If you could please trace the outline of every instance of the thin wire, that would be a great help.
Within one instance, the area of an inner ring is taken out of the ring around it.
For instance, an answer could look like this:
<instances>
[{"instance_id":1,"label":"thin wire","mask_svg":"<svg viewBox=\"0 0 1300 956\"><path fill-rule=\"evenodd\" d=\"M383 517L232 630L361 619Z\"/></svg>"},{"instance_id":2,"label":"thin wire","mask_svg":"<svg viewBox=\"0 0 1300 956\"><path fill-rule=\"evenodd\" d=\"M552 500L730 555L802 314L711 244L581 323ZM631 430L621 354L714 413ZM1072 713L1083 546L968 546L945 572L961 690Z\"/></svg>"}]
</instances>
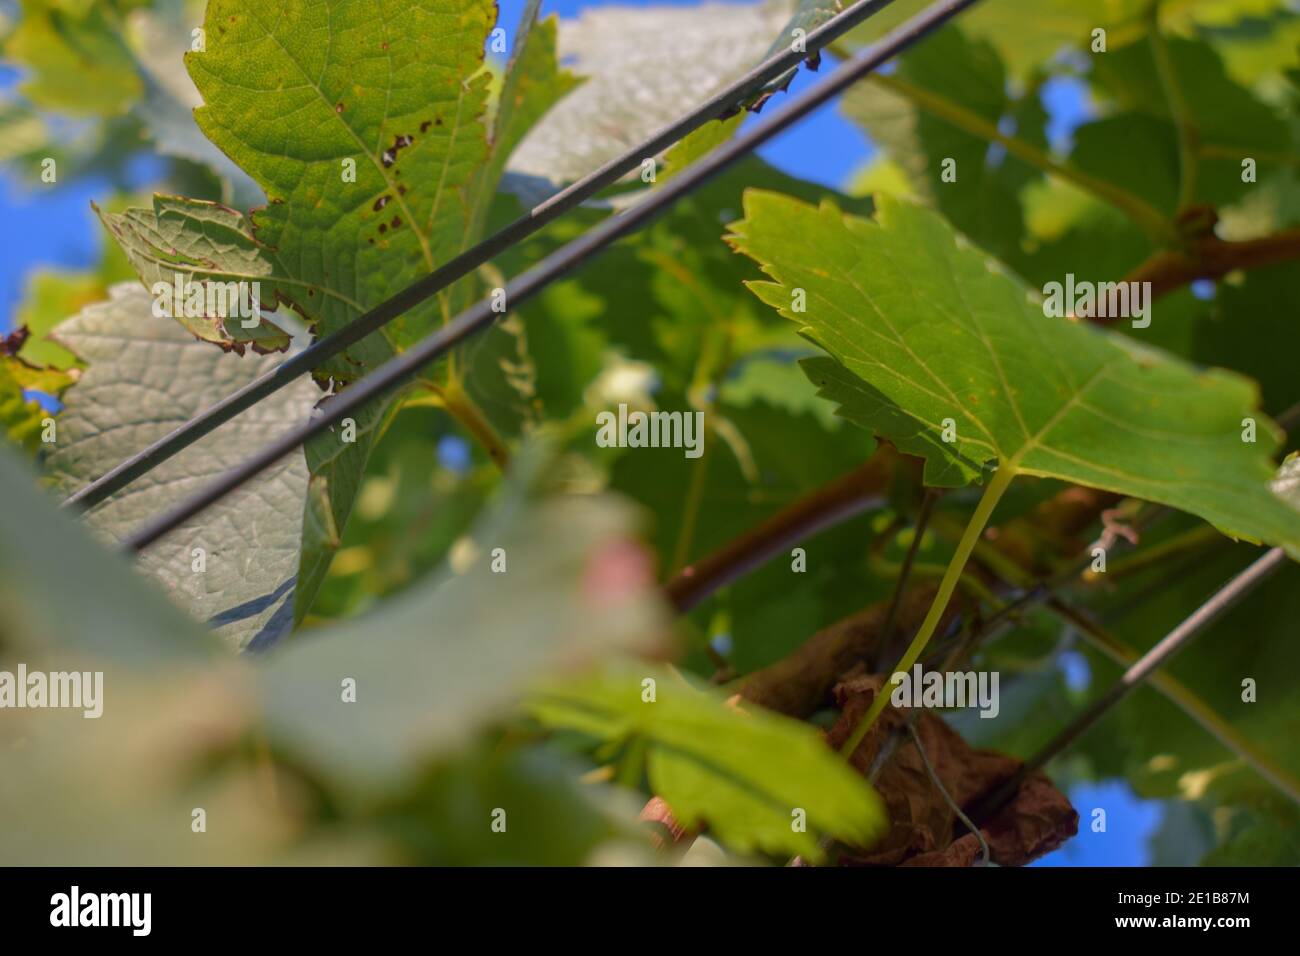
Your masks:
<instances>
[{"instance_id":1,"label":"thin wire","mask_svg":"<svg viewBox=\"0 0 1300 956\"><path fill-rule=\"evenodd\" d=\"M1127 669L1123 675L1099 698L1024 764L1017 773L981 803L978 811L971 815L977 819L984 819L1014 794L1028 775L1040 769L1074 743L1116 704L1141 684L1157 669L1243 599L1287 562L1287 556L1283 549L1274 547L1232 579Z\"/></svg>"},{"instance_id":2,"label":"thin wire","mask_svg":"<svg viewBox=\"0 0 1300 956\"><path fill-rule=\"evenodd\" d=\"M898 609L922 540L926 532L931 511L938 496L934 489L925 490L913 531L913 537L906 554L897 579L881 632L882 636L880 643L881 651L877 656L876 669L878 670L882 663L880 659L891 646Z\"/></svg>"},{"instance_id":3,"label":"thin wire","mask_svg":"<svg viewBox=\"0 0 1300 956\"><path fill-rule=\"evenodd\" d=\"M894 0L861 0L806 36L803 52L790 49L765 61L685 116L549 198L491 236L463 252L334 333L323 338L215 404L68 497L63 504L91 508L251 406L301 377L486 263L577 206L707 122L735 110L767 85L888 5Z\"/></svg>"},{"instance_id":4,"label":"thin wire","mask_svg":"<svg viewBox=\"0 0 1300 956\"><path fill-rule=\"evenodd\" d=\"M949 807L957 817L978 840L981 850L980 866L988 866L991 858L989 847L981 829L965 814L944 786L928 757L914 723L909 720L905 725L911 736L914 746L931 781Z\"/></svg>"},{"instance_id":5,"label":"thin wire","mask_svg":"<svg viewBox=\"0 0 1300 956\"><path fill-rule=\"evenodd\" d=\"M647 199L609 218L506 284L503 300L513 309L608 245L652 219L671 204L829 100L978 0L940 0L841 66L824 81L790 101L783 110L725 143L656 189ZM500 315L491 296L475 304L406 352L384 364L321 407L320 412L190 498L128 537L122 545L128 551L139 551L216 502L317 435L358 411L370 401L391 391L455 346L491 325Z\"/></svg>"}]
</instances>

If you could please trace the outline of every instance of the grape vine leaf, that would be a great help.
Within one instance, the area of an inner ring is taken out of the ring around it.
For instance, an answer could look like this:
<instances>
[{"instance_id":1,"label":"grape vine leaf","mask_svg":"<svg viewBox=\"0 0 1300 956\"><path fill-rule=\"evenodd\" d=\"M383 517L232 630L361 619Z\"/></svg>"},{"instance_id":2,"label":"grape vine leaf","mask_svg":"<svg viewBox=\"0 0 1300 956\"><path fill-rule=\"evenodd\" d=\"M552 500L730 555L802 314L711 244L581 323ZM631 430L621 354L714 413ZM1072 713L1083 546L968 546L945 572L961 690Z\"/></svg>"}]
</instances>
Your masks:
<instances>
[{"instance_id":1,"label":"grape vine leaf","mask_svg":"<svg viewBox=\"0 0 1300 956\"><path fill-rule=\"evenodd\" d=\"M573 730L601 741L626 743L630 758L643 758L651 790L669 804L676 820L688 829L707 825L713 834L736 851L802 855L813 862L825 858L816 834L826 834L856 846L868 846L887 829L884 807L877 793L824 743L821 733L808 725L757 709L742 713L726 705L718 694L695 688L675 673L649 667L613 667L569 681L550 683L532 697L529 710L546 726ZM644 700L647 677L655 680L654 700ZM792 825L803 809L807 830L802 832Z\"/></svg>"},{"instance_id":2,"label":"grape vine leaf","mask_svg":"<svg viewBox=\"0 0 1300 956\"><path fill-rule=\"evenodd\" d=\"M704 124L688 134L664 153L665 172L658 181L663 182L680 172L731 138L740 127L750 111L757 113L775 93L786 90L799 70L797 65L770 81L745 101L744 108L735 113ZM833 18L844 9L841 0L798 0L788 22L766 51L755 59L754 66L783 52L796 42L802 42L807 35ZM819 52L806 61L810 69L816 70L821 61Z\"/></svg>"},{"instance_id":3,"label":"grape vine leaf","mask_svg":"<svg viewBox=\"0 0 1300 956\"><path fill-rule=\"evenodd\" d=\"M153 298L135 282L112 285L108 301L92 305L55 329L55 340L88 364L77 383L66 392L58 423L58 437L44 463L59 490L70 493L276 364L273 358L227 354L198 340L169 318L152 315ZM291 618L287 606L297 566L307 467L299 452L146 550L139 558L142 568L191 613L236 646L282 634ZM318 390L304 380L250 409L88 512L90 525L111 538L121 539L307 416ZM196 548L202 549L202 572L195 572Z\"/></svg>"},{"instance_id":4,"label":"grape vine leaf","mask_svg":"<svg viewBox=\"0 0 1300 956\"><path fill-rule=\"evenodd\" d=\"M199 281L259 281L264 301L287 305L305 317L318 337L332 332L474 242L508 154L528 126L573 84L554 62L554 23L543 23L529 35L537 5L531 5L490 134L484 119L488 104L488 75L481 70L484 42L496 13L488 0L423 0L390 12L377 0L339 4L292 3L271 9L248 0L211 0L205 22L207 49L185 57L203 104L194 114L200 130L264 190L270 204L247 215L210 203L156 196L152 209L102 216L147 284L181 275ZM374 403L357 417L356 442L325 435L306 447L311 480L304 508L302 555L294 598L294 619L303 620L342 537L370 450L397 407L394 399ZM453 298L446 293L410 312L317 371L318 381L344 384L410 345L452 314ZM196 334L225 348L286 348L289 338L269 318L247 331L228 311L181 320ZM250 83L248 63L258 65Z\"/></svg>"},{"instance_id":5,"label":"grape vine leaf","mask_svg":"<svg viewBox=\"0 0 1300 956\"><path fill-rule=\"evenodd\" d=\"M538 20L542 0L528 0L491 120L490 159L479 171L479 181L473 191L473 208L463 246L467 248L483 234L493 198L511 157L521 142L548 112L584 81L559 66L557 48L558 19L554 17Z\"/></svg>"},{"instance_id":6,"label":"grape vine leaf","mask_svg":"<svg viewBox=\"0 0 1300 956\"><path fill-rule=\"evenodd\" d=\"M740 16L732 6L708 2L687 10L676 7L616 7L586 10L576 19L560 23L559 55L587 81L546 116L523 141L508 165L512 172L559 182L574 181L673 121L761 61L764 52L791 18L791 0L772 0Z\"/></svg>"},{"instance_id":7,"label":"grape vine leaf","mask_svg":"<svg viewBox=\"0 0 1300 956\"><path fill-rule=\"evenodd\" d=\"M1249 271L1239 283L1217 283L1214 301L1206 303L1205 315L1194 325L1192 335L1192 358L1228 367L1248 375L1260 383L1264 406L1279 413L1300 400L1300 376L1296 376L1293 358L1286 349L1261 347L1261 343L1286 342L1295 327L1288 319L1293 309L1295 270L1294 264L1283 263Z\"/></svg>"},{"instance_id":8,"label":"grape vine leaf","mask_svg":"<svg viewBox=\"0 0 1300 956\"><path fill-rule=\"evenodd\" d=\"M1002 150L991 149L989 140L955 125L944 113L956 110L998 130L1014 129L1014 136L1044 151L1046 115L1036 91L1013 97L1003 63L990 42L970 39L957 26L946 26L904 54L894 72L855 85L844 96L841 109L901 166L919 195L933 202L958 229L1005 260L1018 251L1025 223L1020 191L1042 177L1036 169Z\"/></svg>"},{"instance_id":9,"label":"grape vine leaf","mask_svg":"<svg viewBox=\"0 0 1300 956\"><path fill-rule=\"evenodd\" d=\"M823 384L828 395L860 411L877 432L927 459L927 481L950 481L953 467L965 467L964 480L989 461L1016 474L1055 478L1160 502L1204 518L1234 537L1284 545L1292 555L1300 555L1300 513L1269 490L1275 469L1270 459L1282 438L1276 426L1257 410L1258 388L1246 378L1223 370L1200 371L1173 356L1135 344L1124 335L1049 316L1016 279L954 232L936 212L881 196L875 221L845 215L830 202L816 207L774 193L748 192L743 220L733 225L730 243L757 261L773 281L749 284L758 297L779 311L864 385ZM946 419L955 431L948 454L937 453L933 435L942 439ZM861 402L863 392L879 393L881 400L874 410ZM806 293L806 311L792 309L799 289ZM1256 423L1255 442L1244 440L1248 418ZM903 414L914 421L901 428Z\"/></svg>"},{"instance_id":10,"label":"grape vine leaf","mask_svg":"<svg viewBox=\"0 0 1300 956\"><path fill-rule=\"evenodd\" d=\"M99 217L137 273L144 286L152 291L159 284L174 290L177 276L202 286L205 297L202 310L176 309L174 292L163 303L163 310L199 339L242 354L250 346L258 352L281 351L289 346L290 335L263 314L252 328L246 328L230 298L212 300L213 311L207 312L207 288L232 282L259 283L260 304L268 309L280 302L301 310L295 299L320 291L325 298L355 304L343 294L324 286L295 283L289 279L277 256L256 241L247 216L214 202L156 195L150 208L129 208L115 214L95 207ZM189 294L183 284L182 297Z\"/></svg>"},{"instance_id":11,"label":"grape vine leaf","mask_svg":"<svg viewBox=\"0 0 1300 956\"><path fill-rule=\"evenodd\" d=\"M1089 49L1093 31L1100 27L1110 28L1130 20L1145 7L1143 0L1006 0L996 3L978 4L962 17L962 22L972 36L989 41L995 45L1015 76L1022 78L1064 50L1085 51Z\"/></svg>"}]
</instances>

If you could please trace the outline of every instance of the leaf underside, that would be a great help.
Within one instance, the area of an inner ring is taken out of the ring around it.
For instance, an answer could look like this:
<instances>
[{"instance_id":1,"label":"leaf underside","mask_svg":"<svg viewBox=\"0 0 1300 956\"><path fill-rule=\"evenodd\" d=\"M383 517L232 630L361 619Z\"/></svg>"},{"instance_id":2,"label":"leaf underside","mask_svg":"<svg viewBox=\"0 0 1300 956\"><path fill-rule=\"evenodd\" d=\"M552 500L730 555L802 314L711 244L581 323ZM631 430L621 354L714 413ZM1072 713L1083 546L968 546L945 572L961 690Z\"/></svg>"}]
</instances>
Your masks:
<instances>
[{"instance_id":1,"label":"leaf underside","mask_svg":"<svg viewBox=\"0 0 1300 956\"><path fill-rule=\"evenodd\" d=\"M926 480L938 484L972 480L988 462L1021 474L1055 478L1160 502L1200 516L1233 536L1282 545L1300 555L1300 515L1269 490L1281 433L1257 408L1258 390L1247 378L1221 370L1200 371L1178 358L1136 345L1121 335L1068 319L1048 317L1022 284L955 233L937 214L906 202L880 197L876 221L845 215L829 202L816 207L775 194L751 191L745 197L745 219L732 226L733 247L757 260L773 281L750 283L757 296L792 320L843 368L829 375L826 363L814 361L809 370L825 396L841 403L845 417L896 441L900 449L927 458ZM1256 441L1243 441L1243 419L1257 420ZM806 312L793 312L796 288L806 291ZM945 419L955 427L955 441L942 442Z\"/></svg>"}]
</instances>

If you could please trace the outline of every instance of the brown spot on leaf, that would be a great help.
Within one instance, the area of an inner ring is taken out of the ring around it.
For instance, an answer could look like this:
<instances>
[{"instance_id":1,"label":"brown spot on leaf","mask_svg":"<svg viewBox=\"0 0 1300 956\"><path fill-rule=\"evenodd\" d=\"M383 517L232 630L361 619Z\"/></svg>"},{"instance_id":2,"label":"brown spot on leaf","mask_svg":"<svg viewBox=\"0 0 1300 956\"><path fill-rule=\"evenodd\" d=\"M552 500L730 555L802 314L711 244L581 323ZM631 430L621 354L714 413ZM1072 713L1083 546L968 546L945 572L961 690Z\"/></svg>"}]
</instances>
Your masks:
<instances>
[{"instance_id":1,"label":"brown spot on leaf","mask_svg":"<svg viewBox=\"0 0 1300 956\"><path fill-rule=\"evenodd\" d=\"M392 228L395 230L401 227L402 223L400 216L396 216L392 219L391 224Z\"/></svg>"},{"instance_id":2,"label":"brown spot on leaf","mask_svg":"<svg viewBox=\"0 0 1300 956\"><path fill-rule=\"evenodd\" d=\"M379 231L381 234L386 233L388 228L387 224L381 223L379 226Z\"/></svg>"},{"instance_id":3,"label":"brown spot on leaf","mask_svg":"<svg viewBox=\"0 0 1300 956\"><path fill-rule=\"evenodd\" d=\"M390 201L391 197L386 194L384 194L377 199L373 205L373 210L377 212L382 210Z\"/></svg>"},{"instance_id":4,"label":"brown spot on leaf","mask_svg":"<svg viewBox=\"0 0 1300 956\"><path fill-rule=\"evenodd\" d=\"M392 166L396 161L398 152L413 143L413 138L408 135L398 135L395 139L393 145L384 151L381 157L381 162L386 168Z\"/></svg>"},{"instance_id":5,"label":"brown spot on leaf","mask_svg":"<svg viewBox=\"0 0 1300 956\"><path fill-rule=\"evenodd\" d=\"M420 132L423 133L427 132L430 127L431 122L427 120L421 123L420 128Z\"/></svg>"},{"instance_id":6,"label":"brown spot on leaf","mask_svg":"<svg viewBox=\"0 0 1300 956\"><path fill-rule=\"evenodd\" d=\"M345 108L344 103L340 102L335 105L335 110L337 114L342 114Z\"/></svg>"}]
</instances>

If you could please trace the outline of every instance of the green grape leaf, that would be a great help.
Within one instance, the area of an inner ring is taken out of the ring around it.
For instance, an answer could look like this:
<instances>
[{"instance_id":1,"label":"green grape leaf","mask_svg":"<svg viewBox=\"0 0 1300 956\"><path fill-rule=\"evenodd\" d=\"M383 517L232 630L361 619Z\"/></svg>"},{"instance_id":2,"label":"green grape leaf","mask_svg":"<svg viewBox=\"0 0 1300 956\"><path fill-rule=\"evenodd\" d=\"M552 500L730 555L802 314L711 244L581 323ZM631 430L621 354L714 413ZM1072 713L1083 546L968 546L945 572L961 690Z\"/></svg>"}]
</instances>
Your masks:
<instances>
[{"instance_id":1,"label":"green grape leaf","mask_svg":"<svg viewBox=\"0 0 1300 956\"><path fill-rule=\"evenodd\" d=\"M1219 9L1228 16L1211 21L1203 21L1197 25L1199 34L1211 40L1222 56L1230 76L1243 85L1251 88L1268 76L1281 74L1300 65L1300 16L1294 10L1286 8L1286 0L1256 0L1255 10L1244 10L1239 3L1223 4ZM1187 34L1180 24L1171 24L1173 32ZM1163 14L1171 8L1163 8Z\"/></svg>"},{"instance_id":2,"label":"green grape leaf","mask_svg":"<svg viewBox=\"0 0 1300 956\"><path fill-rule=\"evenodd\" d=\"M741 112L727 118L709 122L694 130L665 152L664 160L665 170L657 181L665 182L730 139L744 122L747 113Z\"/></svg>"},{"instance_id":3,"label":"green grape leaf","mask_svg":"<svg viewBox=\"0 0 1300 956\"><path fill-rule=\"evenodd\" d=\"M1289 320L1294 300L1295 266L1289 262L1248 271L1240 283L1218 283L1214 301L1204 304L1206 315L1193 325L1191 354L1194 359L1233 369L1249 376L1260 383L1264 407L1278 415L1300 401L1300 381L1287 349L1267 347L1267 343L1288 342L1295 324Z\"/></svg>"},{"instance_id":4,"label":"green grape leaf","mask_svg":"<svg viewBox=\"0 0 1300 956\"><path fill-rule=\"evenodd\" d=\"M397 805L385 809L381 824L401 834L401 862L419 865L456 866L517 866L656 865L644 825L638 819L639 806L625 791L606 785L581 781L582 765L548 749L536 748L501 752L485 746L441 764ZM494 807L505 811L503 828L482 825Z\"/></svg>"},{"instance_id":5,"label":"green grape leaf","mask_svg":"<svg viewBox=\"0 0 1300 956\"><path fill-rule=\"evenodd\" d=\"M45 121L36 110L26 103L0 99L0 161L7 163L19 162L24 166L37 165L39 159L50 154L49 150L51 137Z\"/></svg>"},{"instance_id":6,"label":"green grape leaf","mask_svg":"<svg viewBox=\"0 0 1300 956\"><path fill-rule=\"evenodd\" d=\"M496 12L488 0L432 0L406 5L395 15L376 0L339 5L298 3L271 10L248 0L212 0L205 16L206 50L184 58L203 104L194 112L199 129L264 191L270 204L247 215L214 204L156 196L153 209L102 215L147 286L191 279L206 285L258 282L262 301L285 305L305 317L317 337L331 333L469 245L483 229L485 212L509 153L528 126L573 84L554 62L554 22L533 26L536 4L529 8L490 132L485 122L489 76L481 70L483 44ZM304 619L346 526L370 449L398 406L390 400L375 403L357 417L355 442L324 435L306 448L312 478L304 505L302 559L293 603L296 621ZM317 370L318 381L343 385L400 351L450 316L459 300L444 292ZM250 330L228 309L182 310L181 322L196 335L230 350L287 348L290 336L266 316ZM258 65L256 82L247 80L250 56Z\"/></svg>"},{"instance_id":7,"label":"green grape leaf","mask_svg":"<svg viewBox=\"0 0 1300 956\"><path fill-rule=\"evenodd\" d=\"M559 68L557 50L558 17L538 21L541 0L528 0L492 118L490 140L492 150L490 160L480 171L480 181L474 191L474 208L465 246L472 244L483 232L492 201L510 158L526 135L551 108L583 82L575 75Z\"/></svg>"},{"instance_id":8,"label":"green grape leaf","mask_svg":"<svg viewBox=\"0 0 1300 956\"><path fill-rule=\"evenodd\" d=\"M677 821L688 829L704 826L735 851L801 855L814 862L825 857L816 837L821 833L857 846L868 846L888 828L883 802L875 791L826 745L820 733L811 726L763 711L741 713L727 706L719 694L691 687L677 674L648 666L636 669L624 666L543 688L530 701L531 712L547 726L574 730L605 742L627 744L628 759L643 757L650 789L668 803ZM654 681L654 700L646 700L647 678ZM802 818L807 830L794 825Z\"/></svg>"},{"instance_id":9,"label":"green grape leaf","mask_svg":"<svg viewBox=\"0 0 1300 956\"><path fill-rule=\"evenodd\" d=\"M1134 344L1130 338L1062 318L1049 318L1023 285L952 231L937 213L881 196L875 221L845 215L830 202L817 208L775 193L748 192L744 219L733 226L732 246L757 260L774 281L750 284L757 296L781 312L846 369L897 406L872 423L879 433L891 438L901 411L942 440L955 457L976 467L993 462L1010 473L1055 478L1160 502L1202 517L1233 536L1285 546L1300 555L1300 515L1269 490L1280 433L1257 409L1258 387L1238 375L1220 370L1201 372L1172 356ZM804 290L806 311L794 311L796 290ZM1246 418L1254 421L1254 441L1246 441ZM915 425L899 437L914 441Z\"/></svg>"},{"instance_id":10,"label":"green grape leaf","mask_svg":"<svg viewBox=\"0 0 1300 956\"><path fill-rule=\"evenodd\" d=\"M287 279L278 257L254 240L251 224L243 214L216 203L155 195L151 209L129 208L118 214L95 209L148 290L164 292L159 307L199 339L242 353L248 345L258 352L280 351L288 347L291 336L262 315L250 329L238 315L239 296L257 282L261 304L270 310L279 302L303 311L297 300L319 295L357 308L357 304L344 294L319 284L297 283ZM208 291L222 293L208 302ZM176 295L178 276L181 289Z\"/></svg>"},{"instance_id":11,"label":"green grape leaf","mask_svg":"<svg viewBox=\"0 0 1300 956\"><path fill-rule=\"evenodd\" d=\"M531 1L525 9L487 136L488 158L462 190L470 206L457 251L469 248L482 234L507 161L530 126L577 83L573 76L559 69L555 52L556 20L537 21L539 3ZM303 554L295 605L295 618L300 623L312 605L342 539L369 454L398 411L397 402L371 404L360 414L354 443L313 442L306 449L312 477L307 505ZM445 294L445 312L449 315L469 306L483 283L468 276Z\"/></svg>"},{"instance_id":12,"label":"green grape leaf","mask_svg":"<svg viewBox=\"0 0 1300 956\"><path fill-rule=\"evenodd\" d=\"M4 56L30 69L32 75L22 84L22 91L37 106L74 115L109 116L123 114L143 91L133 58L121 40L117 20L129 3L105 2L75 6L51 0L23 0L17 26L5 43Z\"/></svg>"},{"instance_id":13,"label":"green grape leaf","mask_svg":"<svg viewBox=\"0 0 1300 956\"><path fill-rule=\"evenodd\" d=\"M814 387L797 363L785 357L758 353L741 361L718 390L721 401L743 409L761 401L795 415L809 413L826 431L835 431L841 424L825 401L820 401Z\"/></svg>"},{"instance_id":14,"label":"green grape leaf","mask_svg":"<svg viewBox=\"0 0 1300 956\"><path fill-rule=\"evenodd\" d=\"M483 43L493 17L492 5L481 0L425 0L391 11L375 0L340 4L294 3L272 8L246 0L211 0L206 14L207 51L187 54L186 64L204 103L194 114L200 129L264 189L270 204L250 217L258 243L276 251L291 279L309 285L328 284L362 307L370 307L455 254L466 230L466 188L488 155L483 119L488 77L480 71ZM440 318L436 307L428 303L383 330L392 347L403 347L429 331ZM357 316L357 306L332 298L314 309L317 334L328 334ZM257 80L249 83L249 61L257 63Z\"/></svg>"},{"instance_id":15,"label":"green grape leaf","mask_svg":"<svg viewBox=\"0 0 1300 956\"><path fill-rule=\"evenodd\" d=\"M871 432L888 436L899 450L925 460L924 480L926 484L938 487L959 487L979 479L981 472L981 464L952 449L943 442L941 434L905 412L887 396L834 359L823 355L800 360L800 368L817 389L817 395L833 403L838 416Z\"/></svg>"},{"instance_id":16,"label":"green grape leaf","mask_svg":"<svg viewBox=\"0 0 1300 956\"><path fill-rule=\"evenodd\" d=\"M1111 27L1129 20L1145 8L1145 0L1004 0L995 3L978 4L962 17L963 26L973 36L994 44L1014 75L1023 78L1065 50L1086 51L1090 49L1092 30Z\"/></svg>"},{"instance_id":17,"label":"green grape leaf","mask_svg":"<svg viewBox=\"0 0 1300 956\"><path fill-rule=\"evenodd\" d=\"M152 315L153 299L135 283L113 285L108 302L93 304L55 330L55 339L89 366L64 396L65 406L58 419L57 441L46 457L46 467L60 489L69 494L273 366L274 359L228 354L195 339L172 320ZM260 636L265 641L283 632L291 618L288 605L298 561L307 469L299 452L144 551L139 565L198 620L206 622L234 646L244 646ZM103 535L118 540L194 492L306 417L319 391L306 380L279 392L210 434L90 511L86 520ZM202 549L201 571L196 571L196 549Z\"/></svg>"},{"instance_id":18,"label":"green grape leaf","mask_svg":"<svg viewBox=\"0 0 1300 956\"><path fill-rule=\"evenodd\" d=\"M312 318L317 336L333 332L459 251L469 224L470 191L489 154L484 118L488 75L480 70L484 44L495 10L487 0L423 0L391 11L375 0L337 4L298 3L272 8L246 0L214 0L207 6L207 52L187 54L186 62L204 103L194 114L200 129L265 191L270 205L251 214L252 231L261 247L273 249L292 281L341 293L295 299ZM391 413L392 401L374 402L357 420L357 441L348 443L337 434L319 437L306 448L313 478L304 507L302 557L293 603L295 621L304 619L344 530L374 437ZM346 382L426 334L450 313L446 294L407 313L316 373ZM258 64L256 82L248 81L249 60Z\"/></svg>"}]
</instances>

